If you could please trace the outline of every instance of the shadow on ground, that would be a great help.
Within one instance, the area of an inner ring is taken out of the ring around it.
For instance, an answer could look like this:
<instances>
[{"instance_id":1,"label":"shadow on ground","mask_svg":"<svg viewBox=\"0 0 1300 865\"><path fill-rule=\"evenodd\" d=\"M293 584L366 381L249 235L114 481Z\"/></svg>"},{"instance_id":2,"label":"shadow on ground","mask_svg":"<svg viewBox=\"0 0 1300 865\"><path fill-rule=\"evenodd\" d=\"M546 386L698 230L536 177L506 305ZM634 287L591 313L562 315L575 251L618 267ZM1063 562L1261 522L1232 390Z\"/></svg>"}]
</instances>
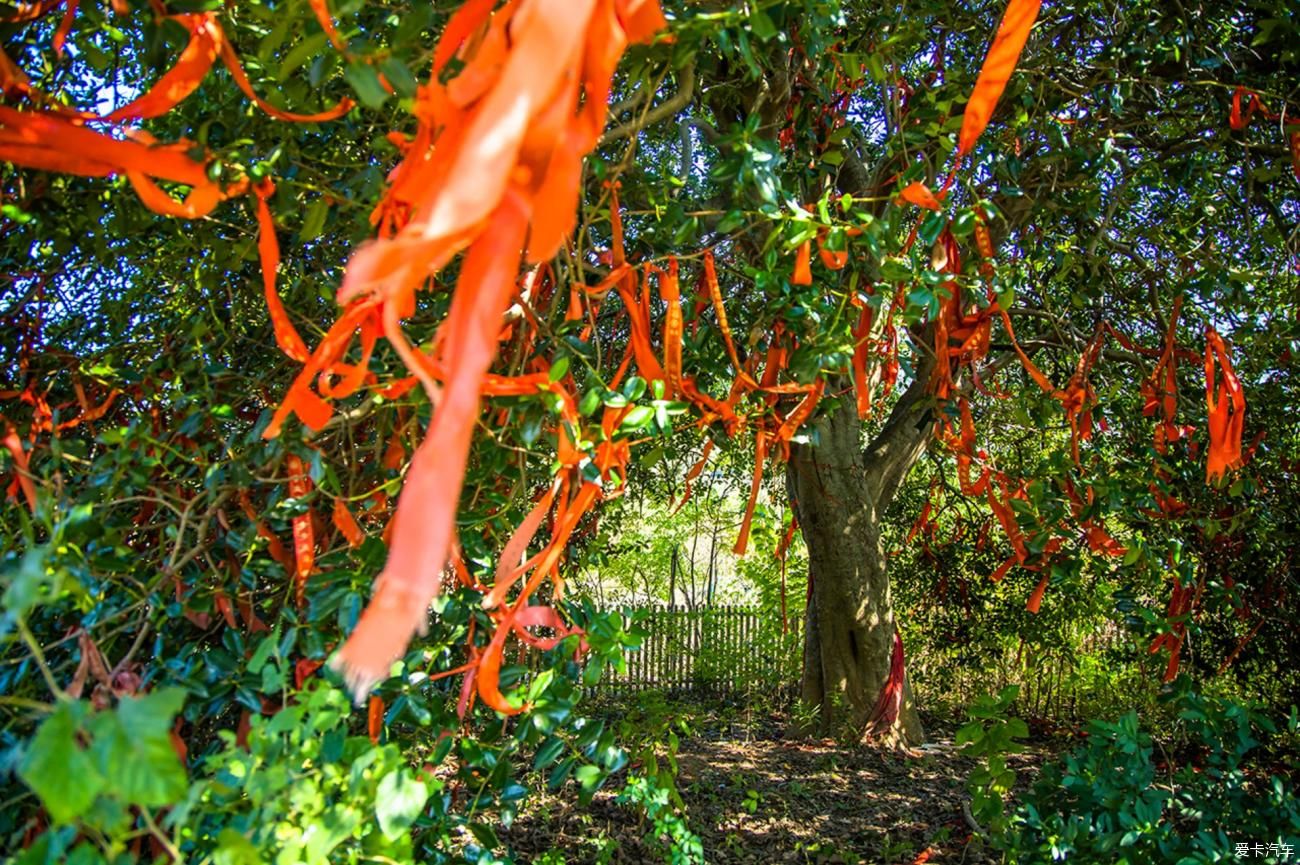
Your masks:
<instances>
[{"instance_id":1,"label":"shadow on ground","mask_svg":"<svg viewBox=\"0 0 1300 865\"><path fill-rule=\"evenodd\" d=\"M771 863L854 865L861 863L975 863L985 861L977 842L973 844L962 810L970 762L956 756L950 739L937 741L911 757L868 747L847 748L831 741L767 739L698 739L683 742L679 755L678 787L686 804L688 825L703 841L707 861L719 865L757 865ZM635 812L614 802L614 792L601 792L589 807L581 808L570 790L537 798L504 836L522 862L533 862L548 848L562 854L565 865L603 862L636 865L666 861L644 838L650 826L640 823ZM1030 752L1010 760L1022 784L1036 773L1043 754Z\"/></svg>"}]
</instances>

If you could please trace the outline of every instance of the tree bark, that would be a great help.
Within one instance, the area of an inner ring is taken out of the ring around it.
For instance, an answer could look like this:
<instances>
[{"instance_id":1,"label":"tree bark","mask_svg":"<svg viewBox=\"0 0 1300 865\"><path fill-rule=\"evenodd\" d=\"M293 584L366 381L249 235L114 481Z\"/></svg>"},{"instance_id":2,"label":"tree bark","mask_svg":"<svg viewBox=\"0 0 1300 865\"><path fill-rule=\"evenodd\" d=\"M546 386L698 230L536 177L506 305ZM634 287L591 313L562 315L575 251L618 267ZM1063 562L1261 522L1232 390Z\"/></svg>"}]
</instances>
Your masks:
<instances>
[{"instance_id":1,"label":"tree bark","mask_svg":"<svg viewBox=\"0 0 1300 865\"><path fill-rule=\"evenodd\" d=\"M846 731L858 737L877 736L894 744L917 745L925 738L908 681L904 678L903 699L897 720L888 729L867 730L889 675L896 627L885 552L880 541L880 519L908 471L922 455L934 429L933 413L927 405L928 364L922 364L911 387L900 397L883 429L864 450L862 443L862 426L849 399L819 425L820 445L794 444L787 468L787 483L808 550L810 592L806 611L804 657L801 697L806 707L818 709L816 728L824 736Z\"/></svg>"},{"instance_id":2,"label":"tree bark","mask_svg":"<svg viewBox=\"0 0 1300 865\"><path fill-rule=\"evenodd\" d=\"M669 606L673 605L676 591L677 577L679 556L678 551L679 547L675 544L672 551L670 567L670 583L668 595L668 602Z\"/></svg>"}]
</instances>

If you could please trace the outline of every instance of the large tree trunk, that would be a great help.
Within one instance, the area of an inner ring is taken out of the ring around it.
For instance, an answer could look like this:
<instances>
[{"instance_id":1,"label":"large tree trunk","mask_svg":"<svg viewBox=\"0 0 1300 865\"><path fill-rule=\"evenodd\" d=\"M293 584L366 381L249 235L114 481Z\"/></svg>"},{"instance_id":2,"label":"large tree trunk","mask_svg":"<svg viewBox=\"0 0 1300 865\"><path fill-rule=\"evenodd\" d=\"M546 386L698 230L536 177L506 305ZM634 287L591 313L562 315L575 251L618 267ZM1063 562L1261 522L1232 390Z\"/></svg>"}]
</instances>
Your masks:
<instances>
[{"instance_id":1,"label":"large tree trunk","mask_svg":"<svg viewBox=\"0 0 1300 865\"><path fill-rule=\"evenodd\" d=\"M918 744L925 738L908 683L904 680L902 706L893 725L867 729L889 676L894 645L895 621L885 552L880 543L880 519L906 474L925 449L933 428L932 412L924 406L927 370L921 369L912 387L900 398L881 433L864 450L861 425L849 400L819 425L820 446L794 445L787 468L787 482L808 550L810 593L805 622L805 646L801 696L806 706L817 708L819 733L829 735L847 730L860 737L871 735L898 744Z\"/></svg>"}]
</instances>

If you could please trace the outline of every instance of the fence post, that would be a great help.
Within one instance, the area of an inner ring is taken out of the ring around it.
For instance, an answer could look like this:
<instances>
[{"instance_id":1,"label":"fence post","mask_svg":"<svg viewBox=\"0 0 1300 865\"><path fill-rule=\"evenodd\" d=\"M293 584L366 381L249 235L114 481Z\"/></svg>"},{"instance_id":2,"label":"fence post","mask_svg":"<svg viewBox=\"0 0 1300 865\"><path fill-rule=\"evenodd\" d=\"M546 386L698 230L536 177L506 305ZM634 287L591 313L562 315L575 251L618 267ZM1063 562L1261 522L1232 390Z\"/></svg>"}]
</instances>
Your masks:
<instances>
[{"instance_id":1,"label":"fence post","mask_svg":"<svg viewBox=\"0 0 1300 865\"><path fill-rule=\"evenodd\" d=\"M726 675L723 680L728 690L734 693L742 679L738 674L742 671L745 660L739 650L739 641L733 636L725 650L731 658L735 658L735 663L727 664ZM738 637L741 620L740 608L732 606L728 608L728 617L733 620L733 631Z\"/></svg>"},{"instance_id":2,"label":"fence post","mask_svg":"<svg viewBox=\"0 0 1300 865\"><path fill-rule=\"evenodd\" d=\"M743 641L743 629L744 625L743 614L740 608L731 608L729 615L732 621L731 634L729 649L737 661L729 672L729 690L734 693L739 689L743 680L743 669L745 660L739 651Z\"/></svg>"}]
</instances>

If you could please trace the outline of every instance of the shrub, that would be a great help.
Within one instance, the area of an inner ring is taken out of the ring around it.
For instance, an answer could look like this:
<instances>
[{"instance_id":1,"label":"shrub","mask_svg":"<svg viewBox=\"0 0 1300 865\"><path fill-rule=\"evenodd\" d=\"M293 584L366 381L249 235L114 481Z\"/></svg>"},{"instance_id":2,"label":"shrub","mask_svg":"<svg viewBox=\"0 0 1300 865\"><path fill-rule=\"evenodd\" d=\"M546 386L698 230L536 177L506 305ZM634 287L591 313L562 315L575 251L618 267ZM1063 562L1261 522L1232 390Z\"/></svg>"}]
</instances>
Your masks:
<instances>
[{"instance_id":1,"label":"shrub","mask_svg":"<svg viewBox=\"0 0 1300 865\"><path fill-rule=\"evenodd\" d=\"M1132 865L1237 861L1240 844L1251 845L1240 857L1263 864L1287 861L1286 851L1300 852L1300 808L1293 779L1247 770L1246 757L1261 746L1260 736L1275 736L1277 725L1249 705L1203 696L1182 688L1170 697L1179 719L1171 755L1157 761L1155 741L1132 711L1113 722L1092 722L1087 742L1057 764L1049 765L1013 817L1008 831L995 841L1012 862L1126 863ZM1298 722L1294 708L1286 728L1293 736Z\"/></svg>"}]
</instances>

